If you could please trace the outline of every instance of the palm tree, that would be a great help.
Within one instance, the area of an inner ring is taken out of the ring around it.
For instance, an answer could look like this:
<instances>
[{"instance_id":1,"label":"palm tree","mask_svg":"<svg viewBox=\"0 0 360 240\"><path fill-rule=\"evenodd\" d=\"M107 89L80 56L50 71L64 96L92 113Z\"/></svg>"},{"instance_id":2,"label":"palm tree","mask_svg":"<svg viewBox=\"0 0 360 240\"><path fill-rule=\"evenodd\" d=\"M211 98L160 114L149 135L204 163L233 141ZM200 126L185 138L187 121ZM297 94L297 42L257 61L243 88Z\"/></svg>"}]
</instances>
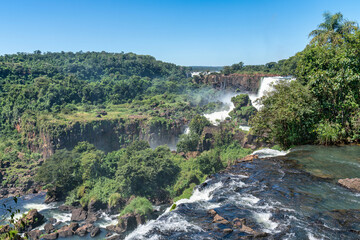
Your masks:
<instances>
[{"instance_id":1,"label":"palm tree","mask_svg":"<svg viewBox=\"0 0 360 240\"><path fill-rule=\"evenodd\" d=\"M343 38L345 34L352 33L359 28L357 22L345 20L340 12L332 15L330 12L326 12L323 14L324 22L318 25L318 29L312 31L309 35L309 37L313 37L310 43L314 44L315 43L322 45L329 43L337 44L341 43Z\"/></svg>"}]
</instances>

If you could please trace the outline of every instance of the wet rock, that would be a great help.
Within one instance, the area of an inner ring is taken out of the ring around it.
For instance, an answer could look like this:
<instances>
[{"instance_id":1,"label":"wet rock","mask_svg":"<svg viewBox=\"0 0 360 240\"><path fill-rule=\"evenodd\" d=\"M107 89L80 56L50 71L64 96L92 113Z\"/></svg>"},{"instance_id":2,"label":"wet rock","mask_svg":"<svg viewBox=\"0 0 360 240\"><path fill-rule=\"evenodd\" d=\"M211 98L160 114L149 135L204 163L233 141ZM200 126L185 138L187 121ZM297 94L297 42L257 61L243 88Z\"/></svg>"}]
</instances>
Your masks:
<instances>
[{"instance_id":1,"label":"wet rock","mask_svg":"<svg viewBox=\"0 0 360 240\"><path fill-rule=\"evenodd\" d=\"M109 237L114 234L110 232L106 232L108 233L104 236L107 237Z\"/></svg>"},{"instance_id":2,"label":"wet rock","mask_svg":"<svg viewBox=\"0 0 360 240\"><path fill-rule=\"evenodd\" d=\"M237 160L237 163L244 162L250 162L256 159L258 159L258 155L247 155L249 156L245 156L244 158Z\"/></svg>"},{"instance_id":3,"label":"wet rock","mask_svg":"<svg viewBox=\"0 0 360 240\"><path fill-rule=\"evenodd\" d=\"M131 231L135 229L138 225L139 222L139 225L145 222L145 218L142 217L137 215L131 214L126 214L120 218L118 224L116 225L111 225L106 227L107 230L112 232L119 233L123 233L127 231Z\"/></svg>"},{"instance_id":4,"label":"wet rock","mask_svg":"<svg viewBox=\"0 0 360 240\"><path fill-rule=\"evenodd\" d=\"M88 212L94 212L94 213L99 210L105 207L105 205L104 207L102 203L101 205L101 202L94 200L90 200L90 201L87 207L88 208Z\"/></svg>"},{"instance_id":5,"label":"wet rock","mask_svg":"<svg viewBox=\"0 0 360 240\"><path fill-rule=\"evenodd\" d=\"M41 238L39 237L43 234L42 231L38 230L35 230L28 232L28 237L33 240L37 240Z\"/></svg>"},{"instance_id":6,"label":"wet rock","mask_svg":"<svg viewBox=\"0 0 360 240\"><path fill-rule=\"evenodd\" d=\"M231 223L229 221L225 219L221 216L218 214L217 214L214 216L213 223L223 224L227 224Z\"/></svg>"},{"instance_id":7,"label":"wet rock","mask_svg":"<svg viewBox=\"0 0 360 240\"><path fill-rule=\"evenodd\" d=\"M87 216L87 212L82 208L76 208L78 209L73 209L72 212L71 221L82 221L86 220Z\"/></svg>"},{"instance_id":8,"label":"wet rock","mask_svg":"<svg viewBox=\"0 0 360 240\"><path fill-rule=\"evenodd\" d=\"M213 209L210 209L208 212L210 215L214 216L218 213Z\"/></svg>"},{"instance_id":9,"label":"wet rock","mask_svg":"<svg viewBox=\"0 0 360 240\"><path fill-rule=\"evenodd\" d=\"M75 207L67 205L62 205L57 208L61 211L67 212L71 212L74 208L75 210Z\"/></svg>"},{"instance_id":10,"label":"wet rock","mask_svg":"<svg viewBox=\"0 0 360 240\"><path fill-rule=\"evenodd\" d=\"M234 229L228 228L227 228L222 231L227 234L228 234L234 231L232 230Z\"/></svg>"},{"instance_id":11,"label":"wet rock","mask_svg":"<svg viewBox=\"0 0 360 240\"><path fill-rule=\"evenodd\" d=\"M97 221L98 219L97 215L96 214L92 212L88 212L86 220L87 223L93 223Z\"/></svg>"},{"instance_id":12,"label":"wet rock","mask_svg":"<svg viewBox=\"0 0 360 240\"><path fill-rule=\"evenodd\" d=\"M54 240L58 238L58 233L56 232L54 233L48 234L41 237L41 239L50 240Z\"/></svg>"},{"instance_id":13,"label":"wet rock","mask_svg":"<svg viewBox=\"0 0 360 240\"><path fill-rule=\"evenodd\" d=\"M56 218L49 218L48 221L49 223L54 224L58 221L57 220Z\"/></svg>"},{"instance_id":14,"label":"wet rock","mask_svg":"<svg viewBox=\"0 0 360 240\"><path fill-rule=\"evenodd\" d=\"M70 225L62 227L62 228L57 231L57 232L59 235L59 237L64 237L62 238L68 237L74 235L76 230L77 230L79 226L78 223L73 222L73 223L70 224Z\"/></svg>"},{"instance_id":15,"label":"wet rock","mask_svg":"<svg viewBox=\"0 0 360 240\"><path fill-rule=\"evenodd\" d=\"M101 231L99 227L96 227L91 231L90 236L93 237L98 236L96 235L100 234Z\"/></svg>"},{"instance_id":16,"label":"wet rock","mask_svg":"<svg viewBox=\"0 0 360 240\"><path fill-rule=\"evenodd\" d=\"M49 234L53 232L55 228L54 227L51 223L46 223L44 227L44 230L46 234Z\"/></svg>"},{"instance_id":17,"label":"wet rock","mask_svg":"<svg viewBox=\"0 0 360 240\"><path fill-rule=\"evenodd\" d=\"M344 179L339 179L338 182L340 185L354 191L359 192L360 192L360 178L348 178Z\"/></svg>"},{"instance_id":18,"label":"wet rock","mask_svg":"<svg viewBox=\"0 0 360 240\"><path fill-rule=\"evenodd\" d=\"M93 230L94 226L93 224L86 224L84 225L79 227L75 232L76 235L81 236L85 236L85 235Z\"/></svg>"},{"instance_id":19,"label":"wet rock","mask_svg":"<svg viewBox=\"0 0 360 240\"><path fill-rule=\"evenodd\" d=\"M20 232L29 231L34 228L41 225L43 223L44 217L43 215L39 213L36 209L32 209L22 218L15 224L16 229Z\"/></svg>"}]
</instances>

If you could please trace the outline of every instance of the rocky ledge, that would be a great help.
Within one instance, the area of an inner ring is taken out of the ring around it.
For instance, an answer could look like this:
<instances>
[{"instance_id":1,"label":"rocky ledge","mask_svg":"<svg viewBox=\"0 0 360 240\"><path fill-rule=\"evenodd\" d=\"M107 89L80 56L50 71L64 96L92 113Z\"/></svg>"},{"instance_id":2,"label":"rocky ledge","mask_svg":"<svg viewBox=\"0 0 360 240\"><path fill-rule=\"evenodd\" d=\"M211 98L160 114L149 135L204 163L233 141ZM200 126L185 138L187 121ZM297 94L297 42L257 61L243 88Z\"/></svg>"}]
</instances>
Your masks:
<instances>
[{"instance_id":1,"label":"rocky ledge","mask_svg":"<svg viewBox=\"0 0 360 240\"><path fill-rule=\"evenodd\" d=\"M340 185L351 190L358 192L360 192L360 178L348 178L344 179L339 179L338 182Z\"/></svg>"}]
</instances>

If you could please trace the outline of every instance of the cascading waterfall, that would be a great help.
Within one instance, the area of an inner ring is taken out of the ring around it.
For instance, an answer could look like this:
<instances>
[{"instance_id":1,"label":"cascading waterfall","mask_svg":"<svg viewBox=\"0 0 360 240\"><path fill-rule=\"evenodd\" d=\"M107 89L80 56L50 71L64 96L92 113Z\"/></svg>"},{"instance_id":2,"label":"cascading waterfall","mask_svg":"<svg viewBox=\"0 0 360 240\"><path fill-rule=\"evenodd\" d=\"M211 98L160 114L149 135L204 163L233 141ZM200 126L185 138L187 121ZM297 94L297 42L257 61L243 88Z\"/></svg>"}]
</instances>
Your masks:
<instances>
[{"instance_id":1,"label":"cascading waterfall","mask_svg":"<svg viewBox=\"0 0 360 240\"><path fill-rule=\"evenodd\" d=\"M231 101L231 98L238 95L243 93L248 94L247 92L237 93L231 93L225 92L223 97L219 99L220 101L224 103L224 105L228 107L225 109L208 114L204 114L204 116L213 124L218 126L219 122L224 121L228 116L229 118L229 113L233 110L235 106L234 105ZM262 107L261 106L260 104L256 102L256 100L261 98L262 97L268 92L272 91L273 89L273 85L283 80L287 81L291 81L293 79L289 77L283 77L277 76L279 77L264 77L261 82L260 87L257 94L249 94L249 97L252 102L253 106L258 110ZM241 130L249 131L251 127L247 126L240 126Z\"/></svg>"}]
</instances>

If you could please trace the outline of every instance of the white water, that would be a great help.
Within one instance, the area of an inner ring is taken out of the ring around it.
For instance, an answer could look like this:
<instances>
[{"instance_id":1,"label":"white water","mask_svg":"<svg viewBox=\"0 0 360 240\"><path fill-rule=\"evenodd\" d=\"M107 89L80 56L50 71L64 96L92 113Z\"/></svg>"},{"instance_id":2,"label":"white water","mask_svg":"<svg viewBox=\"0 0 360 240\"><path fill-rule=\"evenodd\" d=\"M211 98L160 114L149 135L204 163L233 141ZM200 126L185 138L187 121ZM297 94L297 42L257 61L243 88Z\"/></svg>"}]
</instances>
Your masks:
<instances>
[{"instance_id":1,"label":"white water","mask_svg":"<svg viewBox=\"0 0 360 240\"><path fill-rule=\"evenodd\" d=\"M280 151L272 149L266 148L259 150L253 152L252 155L258 155L259 158L276 157L277 156L284 156L290 152L288 151Z\"/></svg>"},{"instance_id":2,"label":"white water","mask_svg":"<svg viewBox=\"0 0 360 240\"><path fill-rule=\"evenodd\" d=\"M291 81L292 79L291 78L283 77L264 77L261 82L260 87L257 94L249 94L249 97L254 107L259 110L261 107L260 103L254 102L258 99L262 97L268 92L272 91L274 89L273 86L275 84L282 80L287 80ZM231 98L242 93L226 93L223 97L219 99L219 100L229 107L227 109L203 115L213 124L218 126L219 122L224 121L228 116L229 118L229 113L233 110L235 106L234 105L231 101ZM246 131L247 131L251 130L249 126L240 126L240 128Z\"/></svg>"},{"instance_id":3,"label":"white water","mask_svg":"<svg viewBox=\"0 0 360 240\"><path fill-rule=\"evenodd\" d=\"M287 77L283 77L277 76L279 77L265 77L262 79L260 87L257 94L249 94L249 97L252 102L252 104L258 111L261 107L261 105L257 102L255 101L257 100L264 96L266 93L270 92L275 89L274 88L273 86L283 80L287 81L291 81L295 79Z\"/></svg>"}]
</instances>

